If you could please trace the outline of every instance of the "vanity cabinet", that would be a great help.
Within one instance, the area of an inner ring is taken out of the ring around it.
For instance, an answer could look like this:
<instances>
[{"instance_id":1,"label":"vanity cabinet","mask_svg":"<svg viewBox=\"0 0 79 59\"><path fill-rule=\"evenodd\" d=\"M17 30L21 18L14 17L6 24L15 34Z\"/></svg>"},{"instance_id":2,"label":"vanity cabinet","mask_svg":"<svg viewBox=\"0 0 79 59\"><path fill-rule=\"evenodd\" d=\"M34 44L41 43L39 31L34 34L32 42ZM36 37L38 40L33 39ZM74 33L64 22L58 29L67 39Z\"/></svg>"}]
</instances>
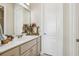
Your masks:
<instances>
[{"instance_id":1,"label":"vanity cabinet","mask_svg":"<svg viewBox=\"0 0 79 59\"><path fill-rule=\"evenodd\" d=\"M7 51L0 54L2 56L36 56L40 55L41 49L41 37L37 37L37 38L31 40L20 45L14 48L7 50Z\"/></svg>"}]
</instances>

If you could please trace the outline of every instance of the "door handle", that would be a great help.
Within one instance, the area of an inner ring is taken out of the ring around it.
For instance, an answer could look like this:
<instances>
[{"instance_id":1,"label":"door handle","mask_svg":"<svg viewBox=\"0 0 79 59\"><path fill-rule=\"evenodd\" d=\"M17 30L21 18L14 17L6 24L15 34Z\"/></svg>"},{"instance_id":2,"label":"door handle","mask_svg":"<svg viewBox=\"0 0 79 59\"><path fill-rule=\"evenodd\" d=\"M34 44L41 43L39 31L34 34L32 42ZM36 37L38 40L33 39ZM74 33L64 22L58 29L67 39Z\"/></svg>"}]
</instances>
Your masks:
<instances>
[{"instance_id":1,"label":"door handle","mask_svg":"<svg viewBox=\"0 0 79 59\"><path fill-rule=\"evenodd\" d=\"M76 42L79 42L79 39L76 39Z\"/></svg>"},{"instance_id":2,"label":"door handle","mask_svg":"<svg viewBox=\"0 0 79 59\"><path fill-rule=\"evenodd\" d=\"M46 35L46 33L43 34Z\"/></svg>"}]
</instances>

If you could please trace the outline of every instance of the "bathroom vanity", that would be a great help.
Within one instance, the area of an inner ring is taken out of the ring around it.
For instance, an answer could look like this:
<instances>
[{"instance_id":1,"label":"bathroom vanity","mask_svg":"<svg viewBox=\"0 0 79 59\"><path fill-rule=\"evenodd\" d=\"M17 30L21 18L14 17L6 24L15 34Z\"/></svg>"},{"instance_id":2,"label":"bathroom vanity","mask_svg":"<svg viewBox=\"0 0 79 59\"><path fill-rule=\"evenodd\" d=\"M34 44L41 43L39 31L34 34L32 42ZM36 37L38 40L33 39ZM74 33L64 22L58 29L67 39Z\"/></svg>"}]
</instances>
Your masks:
<instances>
[{"instance_id":1,"label":"bathroom vanity","mask_svg":"<svg viewBox=\"0 0 79 59\"><path fill-rule=\"evenodd\" d=\"M29 5L27 6L27 5L25 5L26 7L23 7L24 4L21 5L21 4L15 3L15 4L0 4L0 6L3 6L4 9L4 23L3 24L4 25L3 31L2 31L3 33L2 34L7 34L7 35L19 35L22 34L22 28L23 28L23 24L27 24L30 25L31 24L31 15L30 14L31 14L31 12L30 9L28 9L29 8L31 7ZM27 35L27 36L23 36L19 38L18 37L14 37L14 39L8 43L6 44L0 45L0 56L37 56L37 55L40 55L40 51L41 51L41 36L38 35ZM26 7L28 7L27 9ZM2 17L2 16L1 16ZM1 23L2 23L2 22Z\"/></svg>"},{"instance_id":2,"label":"bathroom vanity","mask_svg":"<svg viewBox=\"0 0 79 59\"><path fill-rule=\"evenodd\" d=\"M20 38L15 38L10 42L7 44L1 45L0 48L0 56L39 56L41 51L41 36L24 36Z\"/></svg>"}]
</instances>

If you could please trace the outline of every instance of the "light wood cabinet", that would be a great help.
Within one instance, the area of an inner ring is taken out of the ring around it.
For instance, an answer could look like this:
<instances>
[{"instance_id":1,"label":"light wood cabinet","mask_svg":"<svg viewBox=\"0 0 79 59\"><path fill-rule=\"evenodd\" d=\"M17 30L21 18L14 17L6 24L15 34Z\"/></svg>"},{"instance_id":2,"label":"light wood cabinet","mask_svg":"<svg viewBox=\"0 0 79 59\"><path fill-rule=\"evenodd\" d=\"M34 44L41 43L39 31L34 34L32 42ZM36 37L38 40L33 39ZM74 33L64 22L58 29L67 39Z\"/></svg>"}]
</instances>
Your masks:
<instances>
[{"instance_id":1,"label":"light wood cabinet","mask_svg":"<svg viewBox=\"0 0 79 59\"><path fill-rule=\"evenodd\" d=\"M34 47L30 47L32 48L28 50L22 55L20 56L37 56L37 45L32 46Z\"/></svg>"},{"instance_id":2,"label":"light wood cabinet","mask_svg":"<svg viewBox=\"0 0 79 59\"><path fill-rule=\"evenodd\" d=\"M17 47L12 49L8 51L7 51L0 55L3 56L19 56L19 47Z\"/></svg>"},{"instance_id":3,"label":"light wood cabinet","mask_svg":"<svg viewBox=\"0 0 79 59\"><path fill-rule=\"evenodd\" d=\"M37 44L33 46L32 49L32 56L37 56Z\"/></svg>"},{"instance_id":4,"label":"light wood cabinet","mask_svg":"<svg viewBox=\"0 0 79 59\"><path fill-rule=\"evenodd\" d=\"M39 37L35 39L21 46L21 53L23 53L22 57L23 56L39 56L41 51L41 37ZM24 54L23 52L26 50L26 52ZM27 44L27 48L26 46ZM29 46L29 47L28 48L28 46ZM27 51L27 49L28 49L28 50Z\"/></svg>"},{"instance_id":5,"label":"light wood cabinet","mask_svg":"<svg viewBox=\"0 0 79 59\"><path fill-rule=\"evenodd\" d=\"M41 43L40 45L41 41L41 38L39 37L37 38L36 38L28 42L22 44L16 47L5 52L1 54L0 55L3 56L35 56L40 55L41 49Z\"/></svg>"},{"instance_id":6,"label":"light wood cabinet","mask_svg":"<svg viewBox=\"0 0 79 59\"><path fill-rule=\"evenodd\" d=\"M37 47L37 54L39 57L41 50L41 44L42 43L38 42Z\"/></svg>"},{"instance_id":7,"label":"light wood cabinet","mask_svg":"<svg viewBox=\"0 0 79 59\"><path fill-rule=\"evenodd\" d=\"M37 54L39 57L41 50L41 37L38 37L37 40Z\"/></svg>"},{"instance_id":8,"label":"light wood cabinet","mask_svg":"<svg viewBox=\"0 0 79 59\"><path fill-rule=\"evenodd\" d=\"M32 56L32 49L30 49L27 51L22 55L20 56Z\"/></svg>"},{"instance_id":9,"label":"light wood cabinet","mask_svg":"<svg viewBox=\"0 0 79 59\"><path fill-rule=\"evenodd\" d=\"M20 46L21 48L21 54L22 54L29 49L34 45L36 44L36 39L33 40L24 44Z\"/></svg>"}]
</instances>

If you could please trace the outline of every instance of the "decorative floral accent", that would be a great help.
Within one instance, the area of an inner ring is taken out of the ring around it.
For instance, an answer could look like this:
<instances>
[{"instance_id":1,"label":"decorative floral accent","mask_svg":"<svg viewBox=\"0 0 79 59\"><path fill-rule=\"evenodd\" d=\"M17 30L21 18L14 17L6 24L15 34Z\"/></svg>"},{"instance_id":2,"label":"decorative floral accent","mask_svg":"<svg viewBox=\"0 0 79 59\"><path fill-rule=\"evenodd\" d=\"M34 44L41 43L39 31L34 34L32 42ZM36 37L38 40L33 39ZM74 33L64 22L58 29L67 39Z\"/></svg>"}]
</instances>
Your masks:
<instances>
[{"instance_id":1,"label":"decorative floral accent","mask_svg":"<svg viewBox=\"0 0 79 59\"><path fill-rule=\"evenodd\" d=\"M33 22L32 27L36 27L36 24L34 23Z\"/></svg>"},{"instance_id":2,"label":"decorative floral accent","mask_svg":"<svg viewBox=\"0 0 79 59\"><path fill-rule=\"evenodd\" d=\"M23 32L21 33L27 33L27 35L38 35L39 33L38 28L39 30L39 26L36 25L36 23L33 23L29 25L28 24L24 24L23 27Z\"/></svg>"}]
</instances>

